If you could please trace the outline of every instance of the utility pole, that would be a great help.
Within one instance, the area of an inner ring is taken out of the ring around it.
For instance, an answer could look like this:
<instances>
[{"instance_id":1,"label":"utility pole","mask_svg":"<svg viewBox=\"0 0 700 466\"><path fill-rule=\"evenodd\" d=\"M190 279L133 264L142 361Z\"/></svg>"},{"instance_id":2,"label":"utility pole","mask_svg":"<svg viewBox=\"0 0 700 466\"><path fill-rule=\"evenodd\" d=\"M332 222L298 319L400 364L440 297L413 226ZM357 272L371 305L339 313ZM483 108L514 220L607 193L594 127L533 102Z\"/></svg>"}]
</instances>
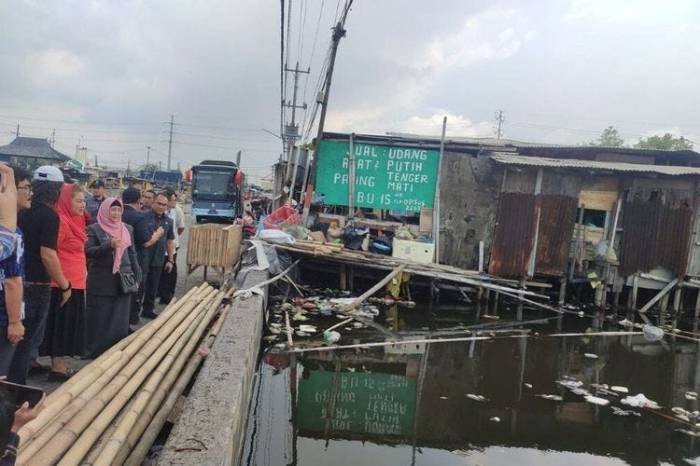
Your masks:
<instances>
[{"instance_id":1,"label":"utility pole","mask_svg":"<svg viewBox=\"0 0 700 466\"><path fill-rule=\"evenodd\" d=\"M498 109L496 113L496 125L497 123L496 132L497 140L501 139L503 134L502 129L503 131L503 124L505 120L504 118L504 114L503 110Z\"/></svg>"},{"instance_id":2,"label":"utility pole","mask_svg":"<svg viewBox=\"0 0 700 466\"><path fill-rule=\"evenodd\" d=\"M147 148L146 164L146 168L147 170L149 169L150 161L150 156L151 146L149 145L145 147Z\"/></svg>"},{"instance_id":3,"label":"utility pole","mask_svg":"<svg viewBox=\"0 0 700 466\"><path fill-rule=\"evenodd\" d=\"M344 9L343 15L337 24L333 29L331 51L329 63L326 74L323 90L323 95L321 111L316 139L314 147L314 157L318 156L317 152L322 138L332 80L332 76L338 47L341 39L347 34L344 25L353 0L348 0ZM303 217L302 224L305 224L308 217L310 206L312 200L315 181L316 161L310 166L304 201Z\"/></svg>"},{"instance_id":4,"label":"utility pole","mask_svg":"<svg viewBox=\"0 0 700 466\"><path fill-rule=\"evenodd\" d=\"M54 129L56 128L52 129L51 144L52 149L55 145L55 136L56 130Z\"/></svg>"},{"instance_id":5,"label":"utility pole","mask_svg":"<svg viewBox=\"0 0 700 466\"><path fill-rule=\"evenodd\" d=\"M98 157L96 153L94 157L95 163L95 168L98 168Z\"/></svg>"},{"instance_id":6,"label":"utility pole","mask_svg":"<svg viewBox=\"0 0 700 466\"><path fill-rule=\"evenodd\" d=\"M169 135L168 156L167 161L167 170L169 171L171 168L171 162L172 146L173 132L174 120L174 116L175 115L171 114L170 124Z\"/></svg>"},{"instance_id":7,"label":"utility pole","mask_svg":"<svg viewBox=\"0 0 700 466\"><path fill-rule=\"evenodd\" d=\"M236 164L239 170L241 167L241 162L242 150L239 150L237 153L236 160Z\"/></svg>"},{"instance_id":8,"label":"utility pole","mask_svg":"<svg viewBox=\"0 0 700 466\"><path fill-rule=\"evenodd\" d=\"M297 156L297 152L294 147L296 141L299 137L299 132L296 123L296 108L306 109L306 102L301 105L297 105L298 85L298 80L299 74L309 74L311 69L303 70L299 69L298 61L294 69L285 67L285 71L294 73L294 83L293 98L291 103L287 102L283 105L292 109L291 119L291 123L285 127L284 139L287 145L287 150L288 158L283 186L290 185L290 195L293 195L295 180L290 178L292 171L296 175ZM294 170L291 169L293 164Z\"/></svg>"},{"instance_id":9,"label":"utility pole","mask_svg":"<svg viewBox=\"0 0 700 466\"><path fill-rule=\"evenodd\" d=\"M19 137L20 131L20 125L18 122L16 129L16 137Z\"/></svg>"}]
</instances>

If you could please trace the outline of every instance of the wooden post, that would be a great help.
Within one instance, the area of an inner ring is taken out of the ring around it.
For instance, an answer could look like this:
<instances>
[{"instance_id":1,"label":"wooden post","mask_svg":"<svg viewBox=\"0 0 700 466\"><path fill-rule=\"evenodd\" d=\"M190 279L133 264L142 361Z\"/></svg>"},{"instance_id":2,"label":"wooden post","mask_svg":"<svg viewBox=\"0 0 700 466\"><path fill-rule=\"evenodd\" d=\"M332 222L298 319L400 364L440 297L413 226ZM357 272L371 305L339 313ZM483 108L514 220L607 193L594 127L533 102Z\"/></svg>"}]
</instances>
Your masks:
<instances>
[{"instance_id":1,"label":"wooden post","mask_svg":"<svg viewBox=\"0 0 700 466\"><path fill-rule=\"evenodd\" d=\"M498 306L500 293L496 292L494 294L493 306L492 315L498 315Z\"/></svg>"},{"instance_id":2,"label":"wooden post","mask_svg":"<svg viewBox=\"0 0 700 466\"><path fill-rule=\"evenodd\" d=\"M347 290L347 268L346 264L341 264L339 274L339 286L341 290Z\"/></svg>"},{"instance_id":3,"label":"wooden post","mask_svg":"<svg viewBox=\"0 0 700 466\"><path fill-rule=\"evenodd\" d=\"M632 310L636 310L637 308L638 291L639 285L639 279L638 274L633 275L633 280L632 291L631 296L630 307Z\"/></svg>"},{"instance_id":4,"label":"wooden post","mask_svg":"<svg viewBox=\"0 0 700 466\"><path fill-rule=\"evenodd\" d=\"M483 274L484 270L484 243L483 241L479 241L478 250L478 272Z\"/></svg>"},{"instance_id":5,"label":"wooden post","mask_svg":"<svg viewBox=\"0 0 700 466\"><path fill-rule=\"evenodd\" d=\"M657 294L638 311L641 313L643 313L647 311L657 302L666 296L666 306L667 304L667 295L670 290L678 283L679 279L677 278L670 282Z\"/></svg>"},{"instance_id":6,"label":"wooden post","mask_svg":"<svg viewBox=\"0 0 700 466\"><path fill-rule=\"evenodd\" d=\"M661 299L660 308L660 313L662 314L666 313L668 306L669 298L669 294L667 294Z\"/></svg>"},{"instance_id":7,"label":"wooden post","mask_svg":"<svg viewBox=\"0 0 700 466\"><path fill-rule=\"evenodd\" d=\"M677 313L681 310L682 294L683 288L684 287L680 286L676 289L674 296L673 305L673 310L676 314Z\"/></svg>"},{"instance_id":8,"label":"wooden post","mask_svg":"<svg viewBox=\"0 0 700 466\"><path fill-rule=\"evenodd\" d=\"M558 302L559 306L563 306L565 304L567 281L566 277L561 277L560 282L559 298Z\"/></svg>"},{"instance_id":9,"label":"wooden post","mask_svg":"<svg viewBox=\"0 0 700 466\"><path fill-rule=\"evenodd\" d=\"M354 284L354 267L353 265L349 265L348 282L348 286L350 290L354 290L355 285Z\"/></svg>"},{"instance_id":10,"label":"wooden post","mask_svg":"<svg viewBox=\"0 0 700 466\"><path fill-rule=\"evenodd\" d=\"M695 317L697 320L699 316L700 318L700 287L698 290L695 307Z\"/></svg>"},{"instance_id":11,"label":"wooden post","mask_svg":"<svg viewBox=\"0 0 700 466\"><path fill-rule=\"evenodd\" d=\"M355 157L354 140L355 134L351 133L349 139L348 169L349 176L348 183L348 217L350 221L354 218L355 208L355 182L356 178Z\"/></svg>"},{"instance_id":12,"label":"wooden post","mask_svg":"<svg viewBox=\"0 0 700 466\"><path fill-rule=\"evenodd\" d=\"M441 137L438 163L437 176L435 187L432 230L434 247L434 259L435 263L440 263L440 243L439 239L440 231L440 187L441 171L444 154L444 150L446 130L447 117L444 115L443 120Z\"/></svg>"}]
</instances>

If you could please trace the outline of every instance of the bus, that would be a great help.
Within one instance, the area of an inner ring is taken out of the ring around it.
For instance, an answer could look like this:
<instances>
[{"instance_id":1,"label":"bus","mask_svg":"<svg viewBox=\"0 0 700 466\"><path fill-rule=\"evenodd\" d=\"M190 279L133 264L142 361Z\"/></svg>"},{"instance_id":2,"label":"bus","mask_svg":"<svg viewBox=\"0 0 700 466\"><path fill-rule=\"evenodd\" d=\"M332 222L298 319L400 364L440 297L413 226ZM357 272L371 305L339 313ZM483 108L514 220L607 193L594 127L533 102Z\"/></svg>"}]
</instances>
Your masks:
<instances>
[{"instance_id":1,"label":"bus","mask_svg":"<svg viewBox=\"0 0 700 466\"><path fill-rule=\"evenodd\" d=\"M232 222L241 215L241 187L243 174L234 162L206 160L197 165L192 167L192 213L197 223L208 221Z\"/></svg>"}]
</instances>

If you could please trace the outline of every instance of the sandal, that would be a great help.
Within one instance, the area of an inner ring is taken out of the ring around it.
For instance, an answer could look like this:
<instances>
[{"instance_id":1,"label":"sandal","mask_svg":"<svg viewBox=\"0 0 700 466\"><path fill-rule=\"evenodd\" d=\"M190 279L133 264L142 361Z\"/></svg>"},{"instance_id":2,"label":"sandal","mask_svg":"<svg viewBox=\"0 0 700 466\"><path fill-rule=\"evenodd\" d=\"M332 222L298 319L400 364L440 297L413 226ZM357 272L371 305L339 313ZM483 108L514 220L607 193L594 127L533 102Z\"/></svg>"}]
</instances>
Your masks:
<instances>
[{"instance_id":1,"label":"sandal","mask_svg":"<svg viewBox=\"0 0 700 466\"><path fill-rule=\"evenodd\" d=\"M73 375L73 371L68 371L64 373L62 372L50 371L48 375L47 380L49 382L64 382L68 380Z\"/></svg>"}]
</instances>

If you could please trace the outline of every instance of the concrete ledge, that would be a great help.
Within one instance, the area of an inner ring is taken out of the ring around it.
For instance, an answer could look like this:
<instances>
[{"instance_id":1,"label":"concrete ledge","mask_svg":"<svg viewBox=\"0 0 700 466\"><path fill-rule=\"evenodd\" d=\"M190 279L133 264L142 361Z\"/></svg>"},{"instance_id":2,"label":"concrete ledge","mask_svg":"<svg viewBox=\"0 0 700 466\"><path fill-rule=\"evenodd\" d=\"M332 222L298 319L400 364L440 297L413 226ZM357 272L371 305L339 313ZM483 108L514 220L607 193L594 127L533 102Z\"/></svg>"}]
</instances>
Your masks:
<instances>
[{"instance_id":1,"label":"concrete ledge","mask_svg":"<svg viewBox=\"0 0 700 466\"><path fill-rule=\"evenodd\" d=\"M166 443L157 464L162 466L175 465L227 466L238 464L243 441L256 363L259 356L264 314L264 297L255 295L249 299L236 301L213 346L210 354L206 359L185 402L183 410ZM267 279L267 272L252 271L247 275L243 288L249 288Z\"/></svg>"}]
</instances>

